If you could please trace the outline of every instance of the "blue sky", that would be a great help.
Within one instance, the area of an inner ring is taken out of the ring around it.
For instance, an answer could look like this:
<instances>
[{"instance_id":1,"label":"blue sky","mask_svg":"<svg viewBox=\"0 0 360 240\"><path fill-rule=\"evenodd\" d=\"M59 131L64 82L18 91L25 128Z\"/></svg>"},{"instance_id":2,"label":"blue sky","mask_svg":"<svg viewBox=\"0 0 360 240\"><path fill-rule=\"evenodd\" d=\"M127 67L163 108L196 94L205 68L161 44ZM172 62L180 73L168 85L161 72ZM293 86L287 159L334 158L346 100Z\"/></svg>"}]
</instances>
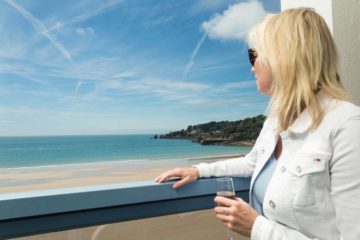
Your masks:
<instances>
[{"instance_id":1,"label":"blue sky","mask_svg":"<svg viewBox=\"0 0 360 240\"><path fill-rule=\"evenodd\" d=\"M268 12L277 12L280 8L280 1L196 0L64 0L60 1L28 0L0 0L0 136L29 135L117 134L142 133L163 133L184 128L190 125L213 121L236 120L264 113L269 99L259 94L247 58L246 32Z\"/></svg>"}]
</instances>

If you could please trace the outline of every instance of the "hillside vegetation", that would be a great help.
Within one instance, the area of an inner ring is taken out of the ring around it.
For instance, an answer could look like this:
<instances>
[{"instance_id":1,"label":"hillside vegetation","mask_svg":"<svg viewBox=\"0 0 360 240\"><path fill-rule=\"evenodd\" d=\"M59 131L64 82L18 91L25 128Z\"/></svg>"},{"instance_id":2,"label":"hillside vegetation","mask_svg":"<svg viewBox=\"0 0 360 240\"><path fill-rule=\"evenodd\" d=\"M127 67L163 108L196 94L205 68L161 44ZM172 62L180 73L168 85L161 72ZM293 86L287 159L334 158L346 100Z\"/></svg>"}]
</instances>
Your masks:
<instances>
[{"instance_id":1,"label":"hillside vegetation","mask_svg":"<svg viewBox=\"0 0 360 240\"><path fill-rule=\"evenodd\" d=\"M216 122L214 121L206 123L195 125L191 125L186 128L179 131L170 132L167 134L158 136L161 138L172 139L190 139L196 142L203 144L212 144L235 145L253 145L261 130L266 117L263 115L258 115L258 116L241 120L235 121L226 121Z\"/></svg>"}]
</instances>

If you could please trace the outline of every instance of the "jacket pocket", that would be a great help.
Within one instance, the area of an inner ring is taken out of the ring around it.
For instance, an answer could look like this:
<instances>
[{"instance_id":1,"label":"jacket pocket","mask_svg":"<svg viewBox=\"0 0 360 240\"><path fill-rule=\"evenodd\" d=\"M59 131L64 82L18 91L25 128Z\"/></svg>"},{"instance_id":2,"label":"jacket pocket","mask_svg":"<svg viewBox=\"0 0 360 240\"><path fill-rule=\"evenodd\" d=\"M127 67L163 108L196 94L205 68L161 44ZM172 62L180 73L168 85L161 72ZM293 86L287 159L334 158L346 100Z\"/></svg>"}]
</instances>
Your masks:
<instances>
[{"instance_id":1,"label":"jacket pocket","mask_svg":"<svg viewBox=\"0 0 360 240\"><path fill-rule=\"evenodd\" d=\"M296 156L287 167L288 173L289 171L292 186L291 190L293 197L293 201L294 207L305 207L314 205L318 199L320 194L323 189L325 183L326 169L328 158L329 160L332 154L322 153L303 153L303 154Z\"/></svg>"}]
</instances>

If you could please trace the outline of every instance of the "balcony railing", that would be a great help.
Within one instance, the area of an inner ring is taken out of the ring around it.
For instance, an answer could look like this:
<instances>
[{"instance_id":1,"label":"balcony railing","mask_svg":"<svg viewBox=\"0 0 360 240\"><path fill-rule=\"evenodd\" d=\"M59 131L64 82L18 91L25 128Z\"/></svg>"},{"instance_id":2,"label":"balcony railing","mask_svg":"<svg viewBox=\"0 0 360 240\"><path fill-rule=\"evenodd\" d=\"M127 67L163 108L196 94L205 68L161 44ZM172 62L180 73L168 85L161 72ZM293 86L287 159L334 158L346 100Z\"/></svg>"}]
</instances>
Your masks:
<instances>
[{"instance_id":1,"label":"balcony railing","mask_svg":"<svg viewBox=\"0 0 360 240\"><path fill-rule=\"evenodd\" d=\"M5 239L66 230L98 225L180 213L213 208L214 204L213 200L216 193L216 186L215 179L202 179L176 190L171 188L172 182L158 184L150 181L107 185L26 192L5 194L0 195L0 239ZM248 201L250 178L234 178L236 195Z\"/></svg>"}]
</instances>

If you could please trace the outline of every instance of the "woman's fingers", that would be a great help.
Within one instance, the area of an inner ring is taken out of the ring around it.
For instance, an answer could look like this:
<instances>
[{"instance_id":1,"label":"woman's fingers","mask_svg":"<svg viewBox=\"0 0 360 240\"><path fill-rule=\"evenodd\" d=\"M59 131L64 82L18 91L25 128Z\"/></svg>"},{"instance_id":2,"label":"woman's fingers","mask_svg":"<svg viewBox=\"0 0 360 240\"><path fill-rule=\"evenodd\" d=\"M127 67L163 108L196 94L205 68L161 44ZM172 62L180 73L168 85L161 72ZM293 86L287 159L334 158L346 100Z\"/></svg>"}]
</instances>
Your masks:
<instances>
[{"instance_id":1,"label":"woman's fingers","mask_svg":"<svg viewBox=\"0 0 360 240\"><path fill-rule=\"evenodd\" d=\"M161 183L174 177L181 178L181 180L177 181L173 186L173 188L177 188L182 186L190 182L194 181L199 177L199 173L197 169L198 168L192 167L188 168L176 168L169 171L163 173L154 180L156 182Z\"/></svg>"},{"instance_id":2,"label":"woman's fingers","mask_svg":"<svg viewBox=\"0 0 360 240\"><path fill-rule=\"evenodd\" d=\"M160 183L164 181L164 179L166 179L168 173L166 172L161 174L157 177L156 177L154 181Z\"/></svg>"},{"instance_id":3,"label":"woman's fingers","mask_svg":"<svg viewBox=\"0 0 360 240\"><path fill-rule=\"evenodd\" d=\"M226 223L231 222L232 216L225 215L223 214L216 214L216 215L222 222Z\"/></svg>"},{"instance_id":4,"label":"woman's fingers","mask_svg":"<svg viewBox=\"0 0 360 240\"><path fill-rule=\"evenodd\" d=\"M216 213L217 214L228 215L230 214L230 210L229 207L218 206L214 208L214 210Z\"/></svg>"},{"instance_id":5,"label":"woman's fingers","mask_svg":"<svg viewBox=\"0 0 360 240\"><path fill-rule=\"evenodd\" d=\"M191 180L189 176L186 177L174 183L172 187L175 189L180 187L190 182L191 182Z\"/></svg>"},{"instance_id":6,"label":"woman's fingers","mask_svg":"<svg viewBox=\"0 0 360 240\"><path fill-rule=\"evenodd\" d=\"M163 181L165 173L163 173L161 174L154 179L154 181L159 183Z\"/></svg>"},{"instance_id":7,"label":"woman's fingers","mask_svg":"<svg viewBox=\"0 0 360 240\"><path fill-rule=\"evenodd\" d=\"M166 172L162 174L155 179L155 182L162 183L166 181L167 179L171 177L171 173L167 172Z\"/></svg>"},{"instance_id":8,"label":"woman's fingers","mask_svg":"<svg viewBox=\"0 0 360 240\"><path fill-rule=\"evenodd\" d=\"M246 236L250 236L252 227L258 215L257 213L250 205L240 198L232 199L224 198L226 197L217 196L214 200L219 206L214 208L216 215L228 228L241 234Z\"/></svg>"},{"instance_id":9,"label":"woman's fingers","mask_svg":"<svg viewBox=\"0 0 360 240\"><path fill-rule=\"evenodd\" d=\"M172 169L174 170L167 171L158 176L155 180L155 182L161 183L166 181L168 179L172 177L181 177L180 174L182 172L178 169Z\"/></svg>"},{"instance_id":10,"label":"woman's fingers","mask_svg":"<svg viewBox=\"0 0 360 240\"><path fill-rule=\"evenodd\" d=\"M220 196L216 196L214 200L214 202L218 205L230 207L231 206L237 201L235 200Z\"/></svg>"}]
</instances>

